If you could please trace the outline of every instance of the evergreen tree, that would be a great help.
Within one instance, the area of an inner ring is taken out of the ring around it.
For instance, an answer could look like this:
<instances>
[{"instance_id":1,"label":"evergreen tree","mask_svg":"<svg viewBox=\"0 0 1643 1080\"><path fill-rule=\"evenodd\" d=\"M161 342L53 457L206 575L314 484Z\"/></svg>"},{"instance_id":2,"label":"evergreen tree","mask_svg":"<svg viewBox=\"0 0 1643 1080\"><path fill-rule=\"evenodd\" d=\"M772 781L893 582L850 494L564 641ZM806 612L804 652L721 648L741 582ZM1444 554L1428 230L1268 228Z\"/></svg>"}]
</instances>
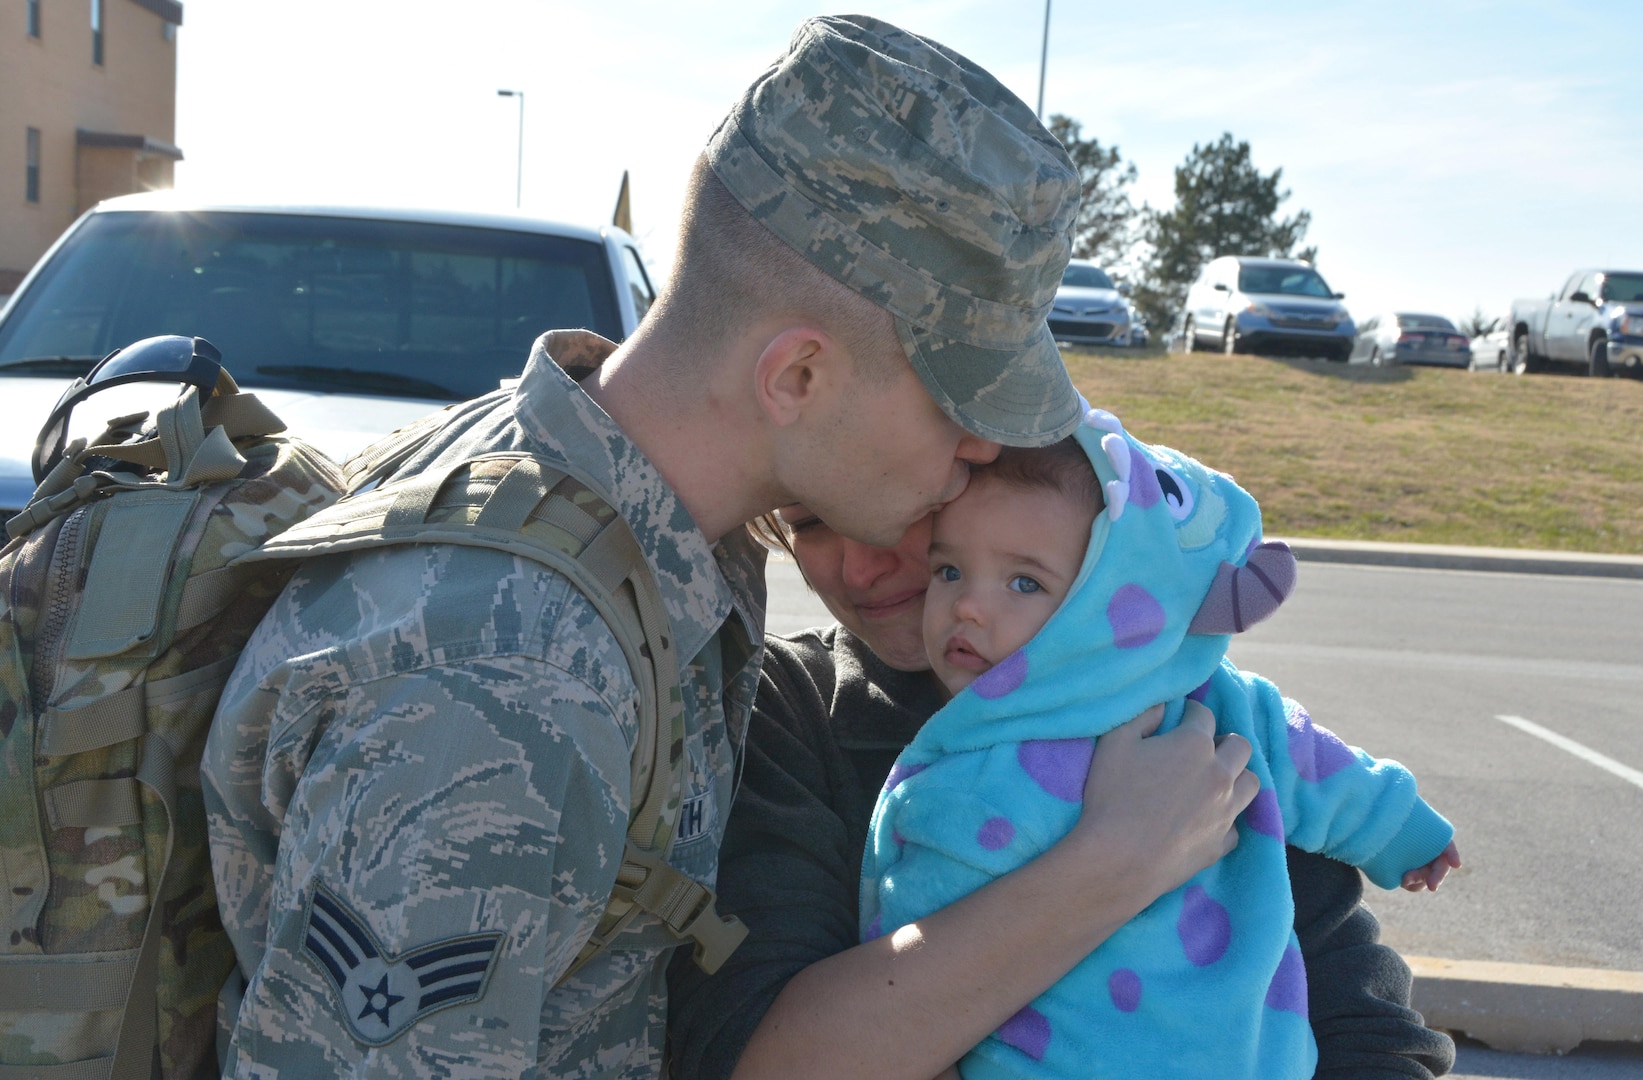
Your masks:
<instances>
[{"instance_id":1,"label":"evergreen tree","mask_svg":"<svg viewBox=\"0 0 1643 1080\"><path fill-rule=\"evenodd\" d=\"M1295 251L1310 223L1310 213L1304 210L1281 220L1275 215L1291 193L1280 189L1282 168L1264 176L1252 163L1249 144L1225 132L1217 142L1196 146L1175 171L1175 204L1169 211L1145 210L1143 227L1148 250L1141 284L1133 298L1154 327L1166 327L1182 306L1188 288L1206 263L1221 255L1298 258L1314 262L1316 247Z\"/></svg>"},{"instance_id":2,"label":"evergreen tree","mask_svg":"<svg viewBox=\"0 0 1643 1080\"><path fill-rule=\"evenodd\" d=\"M1109 269L1125 260L1135 239L1137 211L1130 200L1128 190L1137 175L1135 164L1124 162L1117 147L1103 147L1096 138L1083 139L1081 123L1065 115L1055 114L1050 117L1047 128L1063 145L1081 177L1081 205L1075 225L1072 252L1074 257L1089 259Z\"/></svg>"}]
</instances>

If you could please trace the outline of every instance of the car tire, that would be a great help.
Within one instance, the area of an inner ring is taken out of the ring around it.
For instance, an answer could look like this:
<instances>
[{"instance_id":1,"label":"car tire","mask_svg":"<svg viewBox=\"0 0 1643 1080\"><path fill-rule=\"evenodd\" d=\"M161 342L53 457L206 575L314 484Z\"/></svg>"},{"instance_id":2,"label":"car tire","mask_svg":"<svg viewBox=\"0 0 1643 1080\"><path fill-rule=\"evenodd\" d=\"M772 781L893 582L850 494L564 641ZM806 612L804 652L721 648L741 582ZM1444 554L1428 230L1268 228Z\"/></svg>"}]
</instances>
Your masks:
<instances>
[{"instance_id":1,"label":"car tire","mask_svg":"<svg viewBox=\"0 0 1643 1080\"><path fill-rule=\"evenodd\" d=\"M1221 345L1221 351L1226 355L1232 355L1239 352L1239 338L1235 319L1229 319L1223 329Z\"/></svg>"},{"instance_id":2,"label":"car tire","mask_svg":"<svg viewBox=\"0 0 1643 1080\"><path fill-rule=\"evenodd\" d=\"M1528 331L1522 330L1513 337L1510 364L1512 374L1521 375L1540 372L1542 366L1540 359L1530 349Z\"/></svg>"},{"instance_id":3,"label":"car tire","mask_svg":"<svg viewBox=\"0 0 1643 1080\"><path fill-rule=\"evenodd\" d=\"M1373 346L1369 358L1369 363L1371 366L1378 367L1384 366L1384 358L1377 346Z\"/></svg>"},{"instance_id":4,"label":"car tire","mask_svg":"<svg viewBox=\"0 0 1643 1080\"><path fill-rule=\"evenodd\" d=\"M1593 340L1588 352L1588 376L1596 378L1608 378L1612 375L1607 354L1607 339L1601 336Z\"/></svg>"},{"instance_id":5,"label":"car tire","mask_svg":"<svg viewBox=\"0 0 1643 1080\"><path fill-rule=\"evenodd\" d=\"M1193 318L1189 316L1184 320L1182 352L1191 353L1196 351L1196 326Z\"/></svg>"}]
</instances>

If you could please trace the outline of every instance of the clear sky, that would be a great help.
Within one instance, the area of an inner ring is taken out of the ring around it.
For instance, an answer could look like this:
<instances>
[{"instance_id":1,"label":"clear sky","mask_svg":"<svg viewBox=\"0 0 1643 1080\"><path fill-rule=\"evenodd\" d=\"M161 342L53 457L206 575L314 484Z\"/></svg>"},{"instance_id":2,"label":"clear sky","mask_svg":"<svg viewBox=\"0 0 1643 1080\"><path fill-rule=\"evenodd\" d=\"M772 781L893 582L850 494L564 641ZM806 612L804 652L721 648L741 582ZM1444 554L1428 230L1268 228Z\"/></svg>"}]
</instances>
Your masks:
<instances>
[{"instance_id":1,"label":"clear sky","mask_svg":"<svg viewBox=\"0 0 1643 1080\"><path fill-rule=\"evenodd\" d=\"M1172 203L1173 169L1193 147L1227 131L1248 142L1262 171L1280 167L1292 197L1283 210L1310 209L1320 268L1359 318L1383 308L1498 313L1515 297L1545 295L1581 265L1643 267L1643 134L1634 54L1639 0L1386 0L1382 2L1193 0L1106 3L1052 0L1044 112L1068 114L1139 166L1136 202ZM527 213L588 224L609 221L624 168L632 173L634 229L658 272L670 264L682 187L691 163L732 101L780 52L800 20L831 9L780 0L606 0L187 0L179 39L177 187L187 192L292 201L375 202L491 210L514 206L520 105L497 88L524 90L523 207ZM946 44L986 67L1031 105L1037 104L1044 5L1036 0L882 0L859 8Z\"/></svg>"}]
</instances>

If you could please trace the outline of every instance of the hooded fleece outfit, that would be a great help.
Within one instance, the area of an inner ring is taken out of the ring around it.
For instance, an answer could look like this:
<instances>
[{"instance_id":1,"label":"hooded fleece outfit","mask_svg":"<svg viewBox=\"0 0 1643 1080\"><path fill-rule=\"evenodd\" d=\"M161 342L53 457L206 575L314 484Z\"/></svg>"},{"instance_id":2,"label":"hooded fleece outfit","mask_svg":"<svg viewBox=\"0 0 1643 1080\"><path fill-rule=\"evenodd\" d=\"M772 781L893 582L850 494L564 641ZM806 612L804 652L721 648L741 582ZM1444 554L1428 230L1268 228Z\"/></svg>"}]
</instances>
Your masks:
<instances>
[{"instance_id":1,"label":"hooded fleece outfit","mask_svg":"<svg viewBox=\"0 0 1643 1080\"><path fill-rule=\"evenodd\" d=\"M1220 734L1236 732L1250 740L1261 790L1239 820L1239 843L1233 852L1142 912L960 1061L966 1080L997 1078L1210 1076L1271 1079L1311 1077L1318 1056L1308 1022L1305 972L1294 932L1285 843L1355 865L1388 890L1444 850L1454 829L1417 796L1415 780L1403 767L1348 746L1266 680L1235 668L1224 658L1231 635L1271 614L1293 588L1296 561L1285 545L1262 542L1259 507L1232 479L1172 450L1137 442L1109 413L1091 409L1076 434L1103 484L1107 506L1096 516L1083 564L1066 601L1031 642L983 674L932 717L897 760L876 806L863 867L860 919L864 941L918 920L1033 859L1069 831L1077 819L1096 737L1160 701L1168 703L1162 731L1178 724L1188 697L1209 706Z\"/></svg>"}]
</instances>

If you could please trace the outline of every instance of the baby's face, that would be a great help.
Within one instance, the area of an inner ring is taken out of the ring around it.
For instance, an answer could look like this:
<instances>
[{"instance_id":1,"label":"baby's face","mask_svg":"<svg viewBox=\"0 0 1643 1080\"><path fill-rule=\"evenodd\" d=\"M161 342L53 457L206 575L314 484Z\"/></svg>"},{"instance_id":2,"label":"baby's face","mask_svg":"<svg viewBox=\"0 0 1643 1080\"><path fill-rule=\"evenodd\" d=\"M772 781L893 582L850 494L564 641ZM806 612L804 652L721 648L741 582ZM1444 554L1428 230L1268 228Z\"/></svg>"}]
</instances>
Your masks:
<instances>
[{"instance_id":1,"label":"baby's face","mask_svg":"<svg viewBox=\"0 0 1643 1080\"><path fill-rule=\"evenodd\" d=\"M995 480L977 477L957 500L947 505L935 517L929 558L931 579L925 601L923 625L925 646L936 675L953 695L1029 641L1054 613L1076 578L1087 544L1093 516L1063 494L1043 488L1020 488Z\"/></svg>"}]
</instances>

